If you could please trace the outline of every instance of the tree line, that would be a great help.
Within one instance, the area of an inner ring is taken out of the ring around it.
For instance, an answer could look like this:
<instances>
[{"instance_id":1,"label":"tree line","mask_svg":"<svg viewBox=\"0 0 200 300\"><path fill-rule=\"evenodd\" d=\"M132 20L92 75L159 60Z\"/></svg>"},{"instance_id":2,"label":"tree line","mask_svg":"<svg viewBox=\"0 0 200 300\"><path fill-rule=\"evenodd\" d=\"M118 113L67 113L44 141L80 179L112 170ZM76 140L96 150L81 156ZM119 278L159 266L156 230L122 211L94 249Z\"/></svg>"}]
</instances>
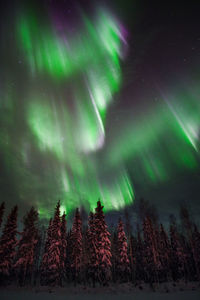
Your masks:
<instances>
[{"instance_id":1,"label":"tree line","mask_svg":"<svg viewBox=\"0 0 200 300\"><path fill-rule=\"evenodd\" d=\"M60 202L56 204L54 215L50 220L46 230L39 228L38 223L38 212L33 206L23 218L23 231L18 233L17 224L18 207L16 206L12 209L5 222L0 239L0 284L4 285L12 283L16 283L21 286L28 285L63 286L71 283L89 285L95 287L95 285L107 285L111 282L119 283L128 282L139 284L143 282L151 284L156 283L181 280L190 281L200 281L200 231L190 217L186 207L182 207L180 213L183 231L179 229L175 218L171 217L168 233L163 225L159 223L152 210L147 208L149 204L143 200L141 208L141 222L137 229L136 234L133 234L128 217L125 231L123 222L120 218L117 225L110 234L106 222L102 204L98 200L95 212L89 214L87 227L83 229L80 211L76 209L71 230L67 231L66 213L60 213ZM0 227L1 225L5 206L4 202L0 206Z\"/></svg>"}]
</instances>

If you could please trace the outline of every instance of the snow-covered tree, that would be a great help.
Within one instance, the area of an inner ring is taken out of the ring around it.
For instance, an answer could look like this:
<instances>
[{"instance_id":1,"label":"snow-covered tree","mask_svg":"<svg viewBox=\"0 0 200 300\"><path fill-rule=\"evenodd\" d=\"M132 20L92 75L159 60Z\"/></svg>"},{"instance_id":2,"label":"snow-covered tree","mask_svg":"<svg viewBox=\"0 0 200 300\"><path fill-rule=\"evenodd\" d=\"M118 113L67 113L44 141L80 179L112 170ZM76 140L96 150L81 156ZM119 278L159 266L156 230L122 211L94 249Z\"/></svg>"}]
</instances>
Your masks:
<instances>
[{"instance_id":1,"label":"snow-covered tree","mask_svg":"<svg viewBox=\"0 0 200 300\"><path fill-rule=\"evenodd\" d=\"M128 256L128 248L126 235L124 231L124 226L121 219L120 219L118 224L117 233L117 269L118 277L121 282L126 281L129 279L130 273L130 262Z\"/></svg>"},{"instance_id":2,"label":"snow-covered tree","mask_svg":"<svg viewBox=\"0 0 200 300\"><path fill-rule=\"evenodd\" d=\"M38 231L37 226L38 216L38 212L32 207L29 212L28 212L24 218L23 222L24 224L24 228L19 241L19 245L16 257L16 261L14 266L17 277L20 285L24 285L27 278L31 282L32 275L34 263L36 247L38 242Z\"/></svg>"},{"instance_id":3,"label":"snow-covered tree","mask_svg":"<svg viewBox=\"0 0 200 300\"><path fill-rule=\"evenodd\" d=\"M88 271L89 261L88 241L87 240L87 232L88 228L85 226L84 225L82 232L82 261L81 276L81 280L84 285L86 285L87 282L89 282L89 275Z\"/></svg>"},{"instance_id":4,"label":"snow-covered tree","mask_svg":"<svg viewBox=\"0 0 200 300\"><path fill-rule=\"evenodd\" d=\"M94 215L91 211L90 213L88 223L88 228L86 233L87 251L88 255L88 259L87 274L89 281L92 280L93 286L95 286L96 277L97 273L98 259L98 253L97 244L95 227L94 220Z\"/></svg>"},{"instance_id":5,"label":"snow-covered tree","mask_svg":"<svg viewBox=\"0 0 200 300\"><path fill-rule=\"evenodd\" d=\"M160 264L158 251L157 246L157 240L154 226L151 217L147 215L143 222L143 226L144 246L144 266L146 277L146 281L150 282L150 284L151 284L158 281L158 274L157 270L160 268Z\"/></svg>"},{"instance_id":6,"label":"snow-covered tree","mask_svg":"<svg viewBox=\"0 0 200 300\"><path fill-rule=\"evenodd\" d=\"M82 266L82 223L81 221L79 209L76 209L76 211L73 224L72 229L70 240L71 246L71 255L70 257L71 269L75 285L78 282L76 281L80 281L81 270Z\"/></svg>"},{"instance_id":7,"label":"snow-covered tree","mask_svg":"<svg viewBox=\"0 0 200 300\"><path fill-rule=\"evenodd\" d=\"M98 252L97 258L98 272L98 279L101 284L106 285L111 278L111 255L112 257L111 250L110 233L108 232L104 214L103 211L103 206L102 206L100 201L98 201L95 210L96 211L94 221L95 230L96 238L96 245Z\"/></svg>"},{"instance_id":8,"label":"snow-covered tree","mask_svg":"<svg viewBox=\"0 0 200 300\"><path fill-rule=\"evenodd\" d=\"M56 205L54 217L51 223L50 224L48 231L47 241L45 246L45 250L42 261L41 268L41 283L44 285L53 285L51 286L61 285L61 274L62 270L61 255L61 228L60 207L60 202L58 202L57 207Z\"/></svg>"},{"instance_id":9,"label":"snow-covered tree","mask_svg":"<svg viewBox=\"0 0 200 300\"><path fill-rule=\"evenodd\" d=\"M111 266L112 274L112 278L115 283L117 280L118 275L117 272L117 267L118 251L117 237L117 233L115 230L111 236L111 251L112 257L111 255L111 260L112 268Z\"/></svg>"},{"instance_id":10,"label":"snow-covered tree","mask_svg":"<svg viewBox=\"0 0 200 300\"><path fill-rule=\"evenodd\" d=\"M61 221L61 277L62 281L65 280L66 276L66 256L67 240L67 236L66 219L66 215L67 214L63 213Z\"/></svg>"},{"instance_id":11,"label":"snow-covered tree","mask_svg":"<svg viewBox=\"0 0 200 300\"><path fill-rule=\"evenodd\" d=\"M48 259L48 252L50 247L51 237L52 224L53 222L52 218L50 218L48 227L46 233L45 245L44 248L43 255L40 266L40 281L41 285L47 285L47 281L48 271L47 267Z\"/></svg>"},{"instance_id":12,"label":"snow-covered tree","mask_svg":"<svg viewBox=\"0 0 200 300\"><path fill-rule=\"evenodd\" d=\"M16 237L17 231L17 216L18 208L16 205L12 210L10 214L8 215L6 224L5 224L2 235L0 239L0 277L2 280L7 278L11 278L13 274L13 269L14 259L16 255L16 251L17 241Z\"/></svg>"},{"instance_id":13,"label":"snow-covered tree","mask_svg":"<svg viewBox=\"0 0 200 300\"><path fill-rule=\"evenodd\" d=\"M35 255L34 263L33 268L32 285L37 285L38 281L40 278L40 264L43 252L44 245L45 241L46 232L44 224L43 225L39 224L38 225L38 243L36 244Z\"/></svg>"},{"instance_id":14,"label":"snow-covered tree","mask_svg":"<svg viewBox=\"0 0 200 300\"><path fill-rule=\"evenodd\" d=\"M67 233L67 237L66 254L67 254L66 257L66 278L69 283L72 279L71 268L71 261L70 261L72 250L71 242L71 238L72 230L70 229Z\"/></svg>"}]
</instances>

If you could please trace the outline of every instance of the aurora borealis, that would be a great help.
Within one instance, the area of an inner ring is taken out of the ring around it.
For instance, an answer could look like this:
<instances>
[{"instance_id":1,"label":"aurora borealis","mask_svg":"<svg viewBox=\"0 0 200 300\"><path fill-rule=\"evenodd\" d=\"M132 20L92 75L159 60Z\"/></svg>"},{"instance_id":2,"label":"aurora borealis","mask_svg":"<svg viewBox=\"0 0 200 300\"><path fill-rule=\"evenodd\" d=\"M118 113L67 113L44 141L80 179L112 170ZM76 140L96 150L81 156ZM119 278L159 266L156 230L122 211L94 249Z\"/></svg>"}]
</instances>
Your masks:
<instances>
[{"instance_id":1,"label":"aurora borealis","mask_svg":"<svg viewBox=\"0 0 200 300\"><path fill-rule=\"evenodd\" d=\"M63 2L61 6L44 1L41 11L37 5L29 7L25 5L14 7L11 14L7 8L5 16L10 16L12 26L5 27L1 32L1 41L6 41L10 47L2 46L2 57L7 57L7 66L2 59L1 84L0 123L1 182L2 195L11 202L18 202L27 207L33 204L38 208L41 217L47 217L57 200L61 199L62 209L69 212L79 206L83 207L88 211L94 209L98 197L103 202L106 211L119 210L133 203L137 196L139 185L139 197L143 186L147 194L151 194L151 189L169 183L184 174L196 176L199 172L200 107L198 77L196 70L199 60L196 55L190 57L191 63L183 70L173 65L171 73L178 73L178 79L172 78L164 80L159 74L159 66L153 76L149 76L148 69L145 65L146 56L142 57L142 51L151 53L152 44L156 43L156 36L149 42L150 46L140 41L137 25L143 23L131 21L127 9L125 17L110 7L94 5L92 11L86 7L82 8ZM142 77L151 83L151 87L137 87L138 79L141 75L140 64L144 69ZM160 54L153 53L151 58L154 69L156 69L156 59ZM162 66L169 75L169 61L165 61ZM135 49L137 42L141 44L139 54ZM143 28L142 34L143 40L147 39ZM184 84L185 78L189 78L190 84ZM190 47L194 47L192 41Z\"/></svg>"}]
</instances>

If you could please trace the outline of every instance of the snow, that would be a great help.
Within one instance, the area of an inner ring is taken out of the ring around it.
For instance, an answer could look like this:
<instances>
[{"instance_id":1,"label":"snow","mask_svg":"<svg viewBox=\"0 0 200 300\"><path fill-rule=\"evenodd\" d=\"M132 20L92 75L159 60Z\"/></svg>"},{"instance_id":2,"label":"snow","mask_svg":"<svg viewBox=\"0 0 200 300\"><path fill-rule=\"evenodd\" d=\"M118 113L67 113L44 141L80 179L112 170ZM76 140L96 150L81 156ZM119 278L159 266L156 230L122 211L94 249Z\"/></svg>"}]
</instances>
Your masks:
<instances>
[{"instance_id":1,"label":"snow","mask_svg":"<svg viewBox=\"0 0 200 300\"><path fill-rule=\"evenodd\" d=\"M180 283L175 286L171 283L165 283L156 288L156 293L147 285L142 285L135 287L129 283L124 284L116 285L111 285L108 287L100 287L92 288L81 286L82 285L75 287L71 286L64 288L50 288L46 287L24 288L9 287L0 289L0 300L36 300L73 300L98 300L105 299L105 296L109 300L114 300L112 299L121 300L161 300L200 300L200 285L197 283L189 283L185 285L182 283Z\"/></svg>"}]
</instances>

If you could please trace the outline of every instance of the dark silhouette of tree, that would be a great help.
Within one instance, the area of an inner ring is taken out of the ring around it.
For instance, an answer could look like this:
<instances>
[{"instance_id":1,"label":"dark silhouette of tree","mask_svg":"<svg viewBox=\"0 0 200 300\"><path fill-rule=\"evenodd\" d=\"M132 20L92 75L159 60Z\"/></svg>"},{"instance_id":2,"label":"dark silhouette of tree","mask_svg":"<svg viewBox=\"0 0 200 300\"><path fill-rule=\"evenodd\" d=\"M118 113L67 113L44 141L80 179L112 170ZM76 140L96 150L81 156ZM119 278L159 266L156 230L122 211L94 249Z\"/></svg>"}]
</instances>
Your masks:
<instances>
[{"instance_id":1,"label":"dark silhouette of tree","mask_svg":"<svg viewBox=\"0 0 200 300\"><path fill-rule=\"evenodd\" d=\"M11 280L14 274L13 266L14 264L14 259L16 255L16 251L17 241L16 237L17 231L17 216L18 208L16 205L12 210L10 214L8 215L6 224L5 224L2 235L0 241L0 278L1 278L0 282L2 282L6 280Z\"/></svg>"},{"instance_id":2,"label":"dark silhouette of tree","mask_svg":"<svg viewBox=\"0 0 200 300\"><path fill-rule=\"evenodd\" d=\"M111 250L110 233L108 232L103 211L103 206L102 206L100 201L98 201L95 210L96 211L94 221L96 236L97 247L98 253L97 259L98 259L97 263L98 267L98 279L100 283L100 284L107 285L109 281L110 279L111 281L111 255L112 257Z\"/></svg>"},{"instance_id":3,"label":"dark silhouette of tree","mask_svg":"<svg viewBox=\"0 0 200 300\"><path fill-rule=\"evenodd\" d=\"M181 262L183 265L183 275L186 282L189 281L192 275L193 273L194 275L194 270L195 266L194 265L194 261L192 255L192 251L191 246L189 242L186 237L181 233L179 233L179 237L181 248L181 250L182 254L180 258Z\"/></svg>"},{"instance_id":4,"label":"dark silhouette of tree","mask_svg":"<svg viewBox=\"0 0 200 300\"><path fill-rule=\"evenodd\" d=\"M156 225L158 221L158 213L156 207L152 204L148 203L150 202L146 200L145 201L142 197L139 202L139 212L138 212L140 220L142 223L143 225L145 217L149 217L150 218L153 225Z\"/></svg>"},{"instance_id":5,"label":"dark silhouette of tree","mask_svg":"<svg viewBox=\"0 0 200 300\"><path fill-rule=\"evenodd\" d=\"M81 273L82 263L82 223L81 221L79 209L76 209L76 211L73 224L72 229L70 240L71 246L71 254L70 258L71 268L73 279L76 286L77 281L78 282L80 282Z\"/></svg>"},{"instance_id":6,"label":"dark silhouette of tree","mask_svg":"<svg viewBox=\"0 0 200 300\"><path fill-rule=\"evenodd\" d=\"M0 206L0 228L2 223L3 217L3 216L5 208L5 202L3 202Z\"/></svg>"},{"instance_id":7,"label":"dark silhouette of tree","mask_svg":"<svg viewBox=\"0 0 200 300\"><path fill-rule=\"evenodd\" d=\"M160 224L160 228L158 240L158 250L159 254L160 268L158 271L159 277L159 281L161 282L168 281L171 279L170 268L170 242L167 234L162 224Z\"/></svg>"},{"instance_id":8,"label":"dark silhouette of tree","mask_svg":"<svg viewBox=\"0 0 200 300\"><path fill-rule=\"evenodd\" d=\"M195 223L193 232L192 237L192 242L191 242L193 250L193 255L195 264L196 272L196 278L194 279L200 280L200 233Z\"/></svg>"},{"instance_id":9,"label":"dark silhouette of tree","mask_svg":"<svg viewBox=\"0 0 200 300\"><path fill-rule=\"evenodd\" d=\"M191 238L194 226L194 223L190 220L190 216L188 208L184 205L183 204L180 208L180 217L182 225L182 228L183 234L184 232L189 239Z\"/></svg>"},{"instance_id":10,"label":"dark silhouette of tree","mask_svg":"<svg viewBox=\"0 0 200 300\"><path fill-rule=\"evenodd\" d=\"M130 216L127 208L126 207L124 212L125 220L125 224L126 234L128 238L132 233L132 227L130 219Z\"/></svg>"},{"instance_id":11,"label":"dark silhouette of tree","mask_svg":"<svg viewBox=\"0 0 200 300\"><path fill-rule=\"evenodd\" d=\"M129 280L130 274L130 262L128 256L128 248L126 235L124 231L124 226L121 219L120 219L118 224L117 233L117 269L118 277L121 282L125 282Z\"/></svg>"},{"instance_id":12,"label":"dark silhouette of tree","mask_svg":"<svg viewBox=\"0 0 200 300\"><path fill-rule=\"evenodd\" d=\"M24 228L19 241L19 246L17 252L16 258L17 258L14 266L16 274L17 274L18 281L20 285L24 285L26 280L28 279L30 284L31 281L34 263L36 246L38 242L38 233L37 224L36 224L38 220L38 212L32 207L29 212L28 212L24 218L23 222L24 224Z\"/></svg>"},{"instance_id":13,"label":"dark silhouette of tree","mask_svg":"<svg viewBox=\"0 0 200 300\"><path fill-rule=\"evenodd\" d=\"M170 257L170 261L172 274L173 280L177 281L179 279L184 277L184 254L185 256L180 240L180 235L177 229L177 227L175 219L172 218L171 220L170 229L170 240L171 246Z\"/></svg>"},{"instance_id":14,"label":"dark silhouette of tree","mask_svg":"<svg viewBox=\"0 0 200 300\"><path fill-rule=\"evenodd\" d=\"M140 229L138 227L137 236L137 241L135 254L136 262L136 279L140 284L140 282L145 280L144 267L144 261L145 255L144 244L141 237Z\"/></svg>"},{"instance_id":15,"label":"dark silhouette of tree","mask_svg":"<svg viewBox=\"0 0 200 300\"><path fill-rule=\"evenodd\" d=\"M196 250L196 241L194 232L196 232L197 234L196 228L197 230L196 224L191 220L190 215L188 208L184 205L182 205L180 209L180 217L182 225L182 230L184 234L185 232L186 239L182 234L182 242L184 247L186 257L185 268L188 281L194 279L192 280L200 279L198 256Z\"/></svg>"}]
</instances>

